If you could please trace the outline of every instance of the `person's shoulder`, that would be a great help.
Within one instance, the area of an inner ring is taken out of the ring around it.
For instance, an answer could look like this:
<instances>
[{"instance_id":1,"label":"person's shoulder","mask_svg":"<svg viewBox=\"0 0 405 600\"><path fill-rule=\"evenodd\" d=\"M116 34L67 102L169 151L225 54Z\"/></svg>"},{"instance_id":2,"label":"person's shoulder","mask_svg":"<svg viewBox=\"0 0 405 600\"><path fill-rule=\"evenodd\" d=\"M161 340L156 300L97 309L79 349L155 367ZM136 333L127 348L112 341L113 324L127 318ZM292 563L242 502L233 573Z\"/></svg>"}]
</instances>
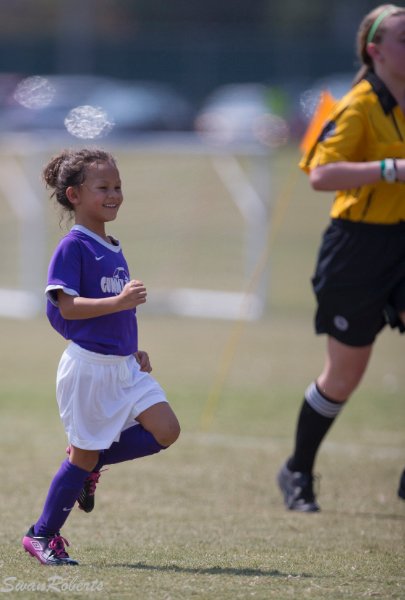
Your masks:
<instances>
[{"instance_id":1,"label":"person's shoulder","mask_svg":"<svg viewBox=\"0 0 405 600\"><path fill-rule=\"evenodd\" d=\"M363 79L353 86L336 104L334 110L335 114L340 114L350 109L357 112L366 112L379 101L370 83L365 79Z\"/></svg>"},{"instance_id":2,"label":"person's shoulder","mask_svg":"<svg viewBox=\"0 0 405 600\"><path fill-rule=\"evenodd\" d=\"M371 105L375 105L378 101L378 97L375 92L370 82L366 79L362 79L361 81L354 86L351 90L351 102L359 106L363 106L367 107Z\"/></svg>"}]
</instances>

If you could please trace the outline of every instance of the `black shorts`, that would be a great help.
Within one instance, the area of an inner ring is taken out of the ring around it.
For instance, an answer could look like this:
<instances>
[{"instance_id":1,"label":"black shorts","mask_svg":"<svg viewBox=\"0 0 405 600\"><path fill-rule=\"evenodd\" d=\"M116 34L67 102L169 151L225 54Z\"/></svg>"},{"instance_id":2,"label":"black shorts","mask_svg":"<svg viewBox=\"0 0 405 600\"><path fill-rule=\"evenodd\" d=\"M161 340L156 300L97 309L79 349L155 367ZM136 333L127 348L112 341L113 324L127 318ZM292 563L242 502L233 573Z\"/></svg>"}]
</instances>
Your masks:
<instances>
[{"instance_id":1,"label":"black shorts","mask_svg":"<svg viewBox=\"0 0 405 600\"><path fill-rule=\"evenodd\" d=\"M399 312L405 311L405 222L393 225L378 225L352 222L336 219L331 222L324 234L312 283L318 304L315 320L316 332L320 334L326 333L343 343L352 346L364 346L372 343L376 336L387 323L394 327L398 326L402 333L405 329L399 318Z\"/></svg>"}]
</instances>

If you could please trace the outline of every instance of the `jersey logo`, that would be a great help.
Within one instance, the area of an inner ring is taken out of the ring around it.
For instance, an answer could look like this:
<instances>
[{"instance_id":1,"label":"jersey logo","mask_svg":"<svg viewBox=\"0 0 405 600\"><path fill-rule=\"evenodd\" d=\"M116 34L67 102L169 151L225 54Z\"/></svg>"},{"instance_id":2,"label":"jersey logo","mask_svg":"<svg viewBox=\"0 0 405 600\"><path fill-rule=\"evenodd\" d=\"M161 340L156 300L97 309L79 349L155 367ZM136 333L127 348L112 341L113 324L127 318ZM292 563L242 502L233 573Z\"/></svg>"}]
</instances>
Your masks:
<instances>
[{"instance_id":1,"label":"jersey logo","mask_svg":"<svg viewBox=\"0 0 405 600\"><path fill-rule=\"evenodd\" d=\"M98 261L99 261L104 258L104 255L100 255L102 256L95 256L95 260Z\"/></svg>"},{"instance_id":2,"label":"jersey logo","mask_svg":"<svg viewBox=\"0 0 405 600\"><path fill-rule=\"evenodd\" d=\"M113 277L102 277L100 282L102 291L105 293L110 293L117 295L121 293L124 287L129 281L129 277L124 268L119 266L114 272Z\"/></svg>"}]
</instances>

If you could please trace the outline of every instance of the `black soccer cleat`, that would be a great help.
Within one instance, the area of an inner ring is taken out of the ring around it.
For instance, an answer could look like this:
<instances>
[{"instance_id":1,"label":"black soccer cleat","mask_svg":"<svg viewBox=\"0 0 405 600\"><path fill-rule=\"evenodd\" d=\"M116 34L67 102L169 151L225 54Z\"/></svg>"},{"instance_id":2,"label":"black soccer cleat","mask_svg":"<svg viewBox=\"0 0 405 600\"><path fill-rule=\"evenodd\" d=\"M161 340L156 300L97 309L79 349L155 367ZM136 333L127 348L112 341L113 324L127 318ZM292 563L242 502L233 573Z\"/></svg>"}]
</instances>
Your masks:
<instances>
[{"instance_id":1,"label":"black soccer cleat","mask_svg":"<svg viewBox=\"0 0 405 600\"><path fill-rule=\"evenodd\" d=\"M95 490L101 474L101 471L97 471L89 474L84 483L81 491L77 499L78 503L80 509L89 514L94 508L95 502Z\"/></svg>"},{"instance_id":2,"label":"black soccer cleat","mask_svg":"<svg viewBox=\"0 0 405 600\"><path fill-rule=\"evenodd\" d=\"M78 565L78 562L70 558L65 549L65 544L69 547L69 542L58 533L52 536L36 536L34 533L34 526L32 526L23 538L22 543L25 550L34 557L42 564L47 565L53 565L57 566L64 565Z\"/></svg>"},{"instance_id":3,"label":"black soccer cleat","mask_svg":"<svg viewBox=\"0 0 405 600\"><path fill-rule=\"evenodd\" d=\"M312 475L308 473L298 472L291 472L285 464L279 472L277 478L278 484L284 497L284 502L287 509L302 512L316 512L320 511L320 507L317 502L313 489L313 483L314 479Z\"/></svg>"}]
</instances>

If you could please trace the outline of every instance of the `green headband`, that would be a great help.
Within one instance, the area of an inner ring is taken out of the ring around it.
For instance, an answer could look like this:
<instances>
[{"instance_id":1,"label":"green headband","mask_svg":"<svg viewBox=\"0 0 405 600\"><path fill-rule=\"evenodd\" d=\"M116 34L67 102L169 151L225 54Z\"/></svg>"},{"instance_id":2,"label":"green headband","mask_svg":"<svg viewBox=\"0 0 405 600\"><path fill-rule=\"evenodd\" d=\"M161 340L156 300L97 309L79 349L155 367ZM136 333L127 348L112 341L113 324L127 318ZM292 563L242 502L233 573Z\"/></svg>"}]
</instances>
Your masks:
<instances>
[{"instance_id":1,"label":"green headband","mask_svg":"<svg viewBox=\"0 0 405 600\"><path fill-rule=\"evenodd\" d=\"M367 44L372 42L373 39L378 28L384 19L392 14L396 11L398 7L394 6L390 6L380 13L380 15L376 18L369 31L367 38Z\"/></svg>"}]
</instances>

